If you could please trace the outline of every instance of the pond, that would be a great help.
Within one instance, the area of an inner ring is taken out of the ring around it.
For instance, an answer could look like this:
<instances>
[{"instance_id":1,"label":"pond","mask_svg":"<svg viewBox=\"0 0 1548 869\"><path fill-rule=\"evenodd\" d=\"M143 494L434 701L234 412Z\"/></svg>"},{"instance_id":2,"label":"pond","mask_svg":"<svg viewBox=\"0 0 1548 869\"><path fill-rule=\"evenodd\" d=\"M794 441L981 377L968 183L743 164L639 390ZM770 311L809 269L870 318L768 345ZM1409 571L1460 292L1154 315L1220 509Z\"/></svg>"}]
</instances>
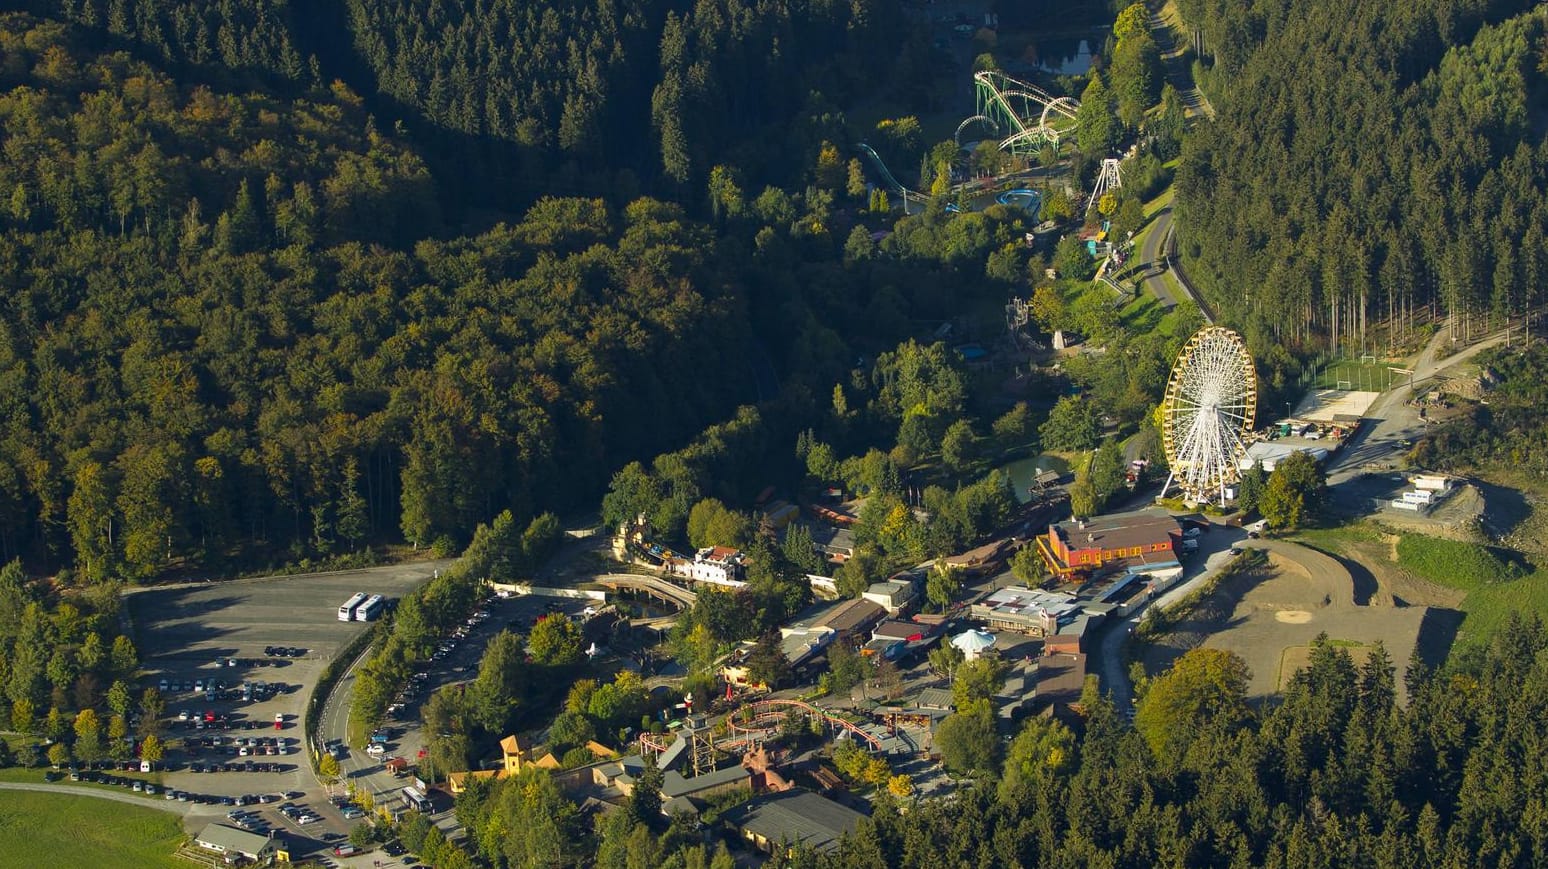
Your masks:
<instances>
[{"instance_id":1,"label":"pond","mask_svg":"<svg viewBox=\"0 0 1548 869\"><path fill-rule=\"evenodd\" d=\"M1063 34L1038 38L1028 47L1028 55L1034 55L1039 69L1047 74L1077 76L1086 74L1091 69L1093 53L1100 52L1107 33L1101 30L1094 30L1084 34Z\"/></svg>"},{"instance_id":2,"label":"pond","mask_svg":"<svg viewBox=\"0 0 1548 869\"><path fill-rule=\"evenodd\" d=\"M1070 474L1070 466L1067 461L1057 456L1045 454L1017 460L1002 466L999 470L1009 477L1015 496L1020 503L1026 503L1031 500L1030 488L1037 474L1044 471L1055 471L1064 476Z\"/></svg>"}]
</instances>

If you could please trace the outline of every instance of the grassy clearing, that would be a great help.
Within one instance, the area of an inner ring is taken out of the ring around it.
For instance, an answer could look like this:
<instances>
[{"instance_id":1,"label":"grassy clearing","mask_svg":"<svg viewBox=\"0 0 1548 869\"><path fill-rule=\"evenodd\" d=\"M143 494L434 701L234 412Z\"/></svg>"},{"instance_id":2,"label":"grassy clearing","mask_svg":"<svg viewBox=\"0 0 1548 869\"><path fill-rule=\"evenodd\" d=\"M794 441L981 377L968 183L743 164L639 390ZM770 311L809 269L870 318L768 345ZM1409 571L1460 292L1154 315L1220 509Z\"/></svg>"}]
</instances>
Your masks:
<instances>
[{"instance_id":1,"label":"grassy clearing","mask_svg":"<svg viewBox=\"0 0 1548 869\"><path fill-rule=\"evenodd\" d=\"M1548 571L1533 570L1483 545L1406 534L1398 541L1398 564L1413 573L1439 585L1465 592L1461 608L1466 615L1459 637L1459 644L1470 645L1486 642L1512 612L1531 613L1548 616Z\"/></svg>"},{"instance_id":2,"label":"grassy clearing","mask_svg":"<svg viewBox=\"0 0 1548 869\"><path fill-rule=\"evenodd\" d=\"M1357 360L1341 360L1329 363L1320 371L1313 385L1317 388L1338 388L1341 382L1356 390L1373 391L1384 391L1402 377L1391 371L1391 363L1383 361L1367 364Z\"/></svg>"},{"instance_id":3,"label":"grassy clearing","mask_svg":"<svg viewBox=\"0 0 1548 869\"><path fill-rule=\"evenodd\" d=\"M178 818L168 813L107 801L59 794L0 792L0 866L38 865L88 867L95 869L150 869L186 867L172 856L184 836Z\"/></svg>"},{"instance_id":4,"label":"grassy clearing","mask_svg":"<svg viewBox=\"0 0 1548 869\"><path fill-rule=\"evenodd\" d=\"M1381 533L1376 529L1362 522L1327 528L1314 528L1297 530L1289 539L1313 548L1341 555L1348 555L1348 544L1360 542L1377 542L1381 540Z\"/></svg>"},{"instance_id":5,"label":"grassy clearing","mask_svg":"<svg viewBox=\"0 0 1548 869\"><path fill-rule=\"evenodd\" d=\"M1165 208L1172 204L1175 193L1175 185L1169 185L1155 197L1143 205L1143 215L1147 220Z\"/></svg>"},{"instance_id":6,"label":"grassy clearing","mask_svg":"<svg viewBox=\"0 0 1548 869\"><path fill-rule=\"evenodd\" d=\"M1520 565L1506 561L1490 548L1477 544L1434 538L1409 533L1398 540L1397 549L1399 565L1433 582L1471 592L1495 584L1505 583L1522 578L1524 571Z\"/></svg>"}]
</instances>

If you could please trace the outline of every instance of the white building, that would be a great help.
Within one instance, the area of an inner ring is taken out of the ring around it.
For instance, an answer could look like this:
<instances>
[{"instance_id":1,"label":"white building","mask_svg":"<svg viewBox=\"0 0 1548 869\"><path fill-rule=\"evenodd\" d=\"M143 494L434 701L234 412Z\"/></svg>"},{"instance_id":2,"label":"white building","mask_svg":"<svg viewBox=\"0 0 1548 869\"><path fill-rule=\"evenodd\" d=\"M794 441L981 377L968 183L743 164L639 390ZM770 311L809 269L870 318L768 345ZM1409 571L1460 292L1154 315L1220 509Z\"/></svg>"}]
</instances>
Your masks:
<instances>
[{"instance_id":1,"label":"white building","mask_svg":"<svg viewBox=\"0 0 1548 869\"><path fill-rule=\"evenodd\" d=\"M950 639L951 644L962 651L966 660L975 660L989 651L995 645L997 638L992 634L982 630L972 629Z\"/></svg>"},{"instance_id":2,"label":"white building","mask_svg":"<svg viewBox=\"0 0 1548 869\"><path fill-rule=\"evenodd\" d=\"M1289 444L1279 441L1260 441L1250 444L1245 455L1238 465L1241 470L1247 470L1258 465L1266 472L1271 473L1280 461L1295 452L1303 452L1308 454L1319 463L1325 460L1330 452L1324 448Z\"/></svg>"},{"instance_id":3,"label":"white building","mask_svg":"<svg viewBox=\"0 0 1548 869\"><path fill-rule=\"evenodd\" d=\"M673 561L670 567L671 572L694 581L730 587L742 587L745 583L741 580L745 570L745 555L738 550L727 547L709 547L698 551L693 561Z\"/></svg>"},{"instance_id":4,"label":"white building","mask_svg":"<svg viewBox=\"0 0 1548 869\"><path fill-rule=\"evenodd\" d=\"M278 849L278 843L272 838L216 823L211 823L204 827L195 837L195 843L201 848L231 857L238 856L257 862L263 862L272 858Z\"/></svg>"},{"instance_id":5,"label":"white building","mask_svg":"<svg viewBox=\"0 0 1548 869\"><path fill-rule=\"evenodd\" d=\"M862 599L873 602L885 609L889 616L897 616L912 606L917 597L917 589L914 583L906 578L899 578L873 584L861 595Z\"/></svg>"}]
</instances>

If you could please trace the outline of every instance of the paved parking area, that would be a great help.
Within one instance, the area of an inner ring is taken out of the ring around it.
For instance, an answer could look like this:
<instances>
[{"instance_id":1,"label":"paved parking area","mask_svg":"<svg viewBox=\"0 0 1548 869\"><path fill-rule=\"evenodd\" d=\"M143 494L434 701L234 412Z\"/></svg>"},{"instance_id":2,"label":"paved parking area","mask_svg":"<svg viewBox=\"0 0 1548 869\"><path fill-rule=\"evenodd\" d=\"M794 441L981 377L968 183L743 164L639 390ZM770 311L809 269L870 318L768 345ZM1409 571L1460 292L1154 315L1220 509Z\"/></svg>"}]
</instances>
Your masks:
<instances>
[{"instance_id":1,"label":"paved parking area","mask_svg":"<svg viewBox=\"0 0 1548 869\"><path fill-rule=\"evenodd\" d=\"M475 679L486 645L499 631L507 629L525 636L539 618L549 613L562 612L580 622L586 607L599 605L592 600L532 595L492 599L483 608L489 617L466 628L466 636L456 639L449 650L430 662L403 705L390 719L386 728L391 736L386 753L380 758L370 756L361 746L345 746L340 764L344 777L361 789L371 792L379 803L393 803L408 780L394 778L383 766L387 759L400 756L413 765L426 743L420 724L421 705L437 690L445 686ZM346 738L348 698L354 682L352 672L341 679L322 717L321 732L325 739L342 741Z\"/></svg>"},{"instance_id":2,"label":"paved parking area","mask_svg":"<svg viewBox=\"0 0 1548 869\"><path fill-rule=\"evenodd\" d=\"M143 664L143 687L217 679L225 688L213 698L186 689L165 692L169 749L161 779L170 788L217 796L255 795L302 791L325 820L307 826L306 833L265 806L259 806L296 846L313 839L320 848L325 834L345 834L353 822L344 822L313 776L303 753L302 715L317 678L340 648L366 628L363 623L338 621L337 608L357 591L399 599L449 563L441 561L333 573L261 578L148 590L130 595L127 602ZM283 743L283 753L241 756L233 740L272 737ZM187 815L189 830L224 818L229 806L196 804ZM192 763L247 763L271 763L271 771L192 772ZM204 719L207 711L224 720L202 730L177 720L183 711ZM239 687L244 683L268 682L274 689L245 702ZM222 746L199 746L197 755L185 749L186 739L224 739ZM289 655L267 654L272 647L284 647Z\"/></svg>"}]
</instances>

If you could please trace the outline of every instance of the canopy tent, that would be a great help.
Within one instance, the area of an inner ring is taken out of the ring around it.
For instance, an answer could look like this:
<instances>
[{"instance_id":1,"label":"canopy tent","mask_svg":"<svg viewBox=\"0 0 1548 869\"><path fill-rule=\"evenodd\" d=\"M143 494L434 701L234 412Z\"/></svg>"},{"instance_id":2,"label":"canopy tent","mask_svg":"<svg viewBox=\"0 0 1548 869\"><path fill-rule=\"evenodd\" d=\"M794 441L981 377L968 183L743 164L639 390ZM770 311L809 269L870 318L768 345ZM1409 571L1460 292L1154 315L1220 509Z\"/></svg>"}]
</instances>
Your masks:
<instances>
[{"instance_id":1,"label":"canopy tent","mask_svg":"<svg viewBox=\"0 0 1548 869\"><path fill-rule=\"evenodd\" d=\"M994 646L997 638L993 634L974 628L954 637L951 640L952 645L962 651L967 659L975 659Z\"/></svg>"}]
</instances>

